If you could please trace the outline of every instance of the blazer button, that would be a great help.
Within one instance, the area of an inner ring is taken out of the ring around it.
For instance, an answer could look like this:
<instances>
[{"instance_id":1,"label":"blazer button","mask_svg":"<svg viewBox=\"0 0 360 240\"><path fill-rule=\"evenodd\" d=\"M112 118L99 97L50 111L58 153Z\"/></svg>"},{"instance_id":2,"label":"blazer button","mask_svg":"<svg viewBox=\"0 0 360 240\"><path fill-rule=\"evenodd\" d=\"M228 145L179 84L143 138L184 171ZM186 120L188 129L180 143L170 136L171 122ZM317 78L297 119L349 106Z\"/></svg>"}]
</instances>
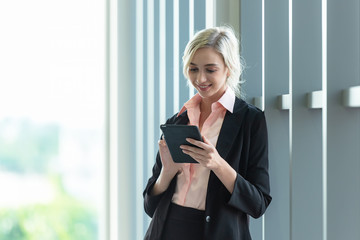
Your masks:
<instances>
[{"instance_id":1,"label":"blazer button","mask_svg":"<svg viewBox=\"0 0 360 240\"><path fill-rule=\"evenodd\" d=\"M211 219L210 216L206 216L206 222L208 222L209 223Z\"/></svg>"}]
</instances>

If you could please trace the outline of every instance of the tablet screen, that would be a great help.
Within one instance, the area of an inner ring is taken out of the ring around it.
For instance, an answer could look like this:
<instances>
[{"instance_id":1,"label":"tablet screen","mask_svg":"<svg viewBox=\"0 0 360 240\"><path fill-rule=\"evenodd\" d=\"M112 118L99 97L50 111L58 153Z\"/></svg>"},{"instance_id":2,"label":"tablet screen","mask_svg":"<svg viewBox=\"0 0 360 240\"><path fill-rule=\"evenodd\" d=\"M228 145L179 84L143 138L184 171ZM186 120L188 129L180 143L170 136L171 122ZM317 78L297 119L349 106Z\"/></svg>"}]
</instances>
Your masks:
<instances>
[{"instance_id":1,"label":"tablet screen","mask_svg":"<svg viewBox=\"0 0 360 240\"><path fill-rule=\"evenodd\" d=\"M165 140L170 152L174 162L181 163L199 163L188 155L182 152L180 145L186 145L195 146L186 141L186 138L191 138L196 140L203 141L199 130L197 126L191 125L179 125L169 124L165 124L160 126L161 129L164 135Z\"/></svg>"}]
</instances>

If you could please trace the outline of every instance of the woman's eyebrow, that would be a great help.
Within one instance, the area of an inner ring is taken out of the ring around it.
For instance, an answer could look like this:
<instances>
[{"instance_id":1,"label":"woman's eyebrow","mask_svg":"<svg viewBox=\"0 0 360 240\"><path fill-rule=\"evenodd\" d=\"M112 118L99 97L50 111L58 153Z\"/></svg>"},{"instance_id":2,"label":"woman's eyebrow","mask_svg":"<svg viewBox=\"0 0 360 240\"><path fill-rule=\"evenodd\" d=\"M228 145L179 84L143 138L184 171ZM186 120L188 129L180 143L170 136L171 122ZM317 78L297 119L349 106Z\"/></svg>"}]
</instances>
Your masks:
<instances>
[{"instance_id":1,"label":"woman's eyebrow","mask_svg":"<svg viewBox=\"0 0 360 240\"><path fill-rule=\"evenodd\" d=\"M209 63L211 64L207 64L204 66L218 66L218 64L214 63ZM197 66L197 64L191 62L190 65Z\"/></svg>"}]
</instances>

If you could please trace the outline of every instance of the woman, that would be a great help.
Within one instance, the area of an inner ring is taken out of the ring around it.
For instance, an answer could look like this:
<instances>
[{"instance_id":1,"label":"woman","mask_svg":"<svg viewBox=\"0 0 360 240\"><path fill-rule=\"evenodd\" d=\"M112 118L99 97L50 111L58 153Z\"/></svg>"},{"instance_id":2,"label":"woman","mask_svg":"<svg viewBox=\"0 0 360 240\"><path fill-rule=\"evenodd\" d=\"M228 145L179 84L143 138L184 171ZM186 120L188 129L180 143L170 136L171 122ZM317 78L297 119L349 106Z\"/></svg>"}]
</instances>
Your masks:
<instances>
[{"instance_id":1,"label":"woman","mask_svg":"<svg viewBox=\"0 0 360 240\"><path fill-rule=\"evenodd\" d=\"M266 122L263 112L235 96L240 95L239 80L242 68L240 62L238 41L231 29L227 27L217 27L203 30L197 33L187 45L183 57L183 72L198 93L185 104L179 113L167 120L166 124L186 124L198 126L204 141L186 140L197 147L181 145L182 150L200 164L181 163L174 163L164 140L159 140L159 150L153 170L153 175L149 180L143 194L145 211L152 219L144 239L187 240L195 239L218 240L246 240L251 239L249 231L249 215L255 218L260 217L265 211L271 200L268 170L268 150Z\"/></svg>"}]
</instances>

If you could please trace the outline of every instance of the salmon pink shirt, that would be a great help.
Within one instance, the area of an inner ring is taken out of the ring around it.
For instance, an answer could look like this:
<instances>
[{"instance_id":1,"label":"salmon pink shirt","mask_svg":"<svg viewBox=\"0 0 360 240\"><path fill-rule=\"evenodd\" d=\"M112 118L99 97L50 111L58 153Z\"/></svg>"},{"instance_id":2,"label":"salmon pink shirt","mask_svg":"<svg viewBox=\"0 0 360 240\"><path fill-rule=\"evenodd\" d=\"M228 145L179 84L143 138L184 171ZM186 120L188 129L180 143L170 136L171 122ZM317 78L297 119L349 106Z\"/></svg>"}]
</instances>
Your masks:
<instances>
[{"instance_id":1,"label":"salmon pink shirt","mask_svg":"<svg viewBox=\"0 0 360 240\"><path fill-rule=\"evenodd\" d=\"M176 204L201 210L205 210L205 206L208 183L210 172L210 170L195 163L184 163L181 169L177 176L177 183L174 195L173 194L172 202ZM201 130L201 135L206 137L214 146L216 146L221 127L227 110L233 114L233 110L235 102L235 95L231 88L228 87L224 94L218 101L213 103L211 107L211 113L205 121ZM201 96L198 93L184 104L178 115L182 114L186 109L189 120L189 125L195 125L199 127L200 109Z\"/></svg>"}]
</instances>

